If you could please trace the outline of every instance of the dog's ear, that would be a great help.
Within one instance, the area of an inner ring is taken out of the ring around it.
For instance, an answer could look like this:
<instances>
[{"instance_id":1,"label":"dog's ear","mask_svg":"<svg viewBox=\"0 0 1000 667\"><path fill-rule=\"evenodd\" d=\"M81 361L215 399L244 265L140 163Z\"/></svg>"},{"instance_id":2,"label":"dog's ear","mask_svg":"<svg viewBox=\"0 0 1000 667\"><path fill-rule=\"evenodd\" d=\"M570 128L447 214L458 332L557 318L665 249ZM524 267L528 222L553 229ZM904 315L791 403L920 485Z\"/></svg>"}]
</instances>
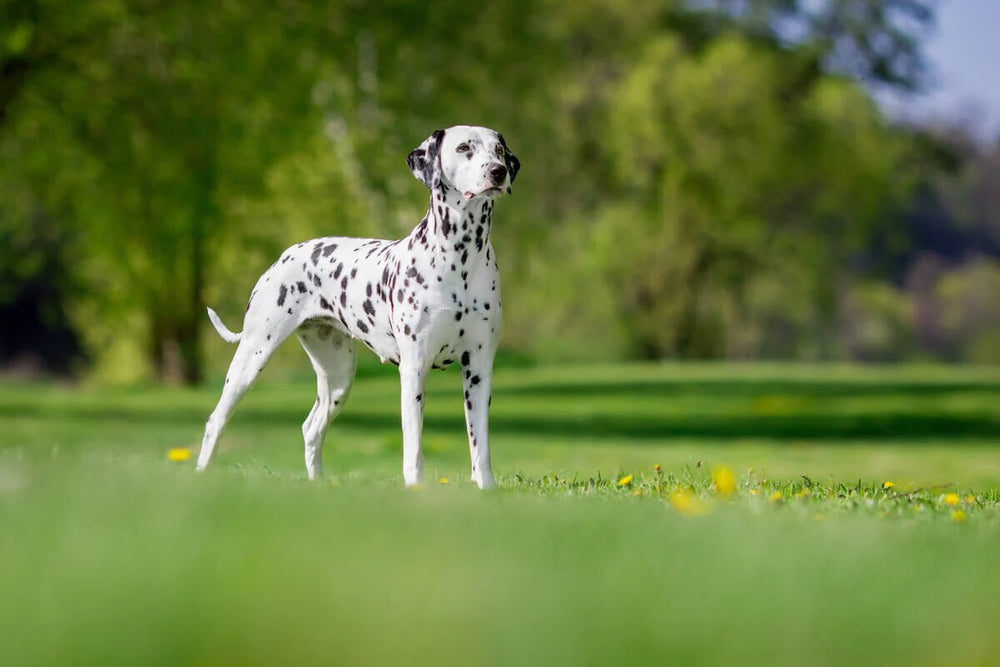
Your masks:
<instances>
[{"instance_id":1,"label":"dog's ear","mask_svg":"<svg viewBox=\"0 0 1000 667\"><path fill-rule=\"evenodd\" d=\"M498 133L498 138L501 145L503 146L505 154L505 162L508 172L510 175L510 182L512 184L520 167L520 162L516 156L509 149L502 135Z\"/></svg>"},{"instance_id":2,"label":"dog's ear","mask_svg":"<svg viewBox=\"0 0 1000 667\"><path fill-rule=\"evenodd\" d=\"M416 178L426 185L429 189L433 189L440 183L441 175L440 152L441 145L445 132L444 130L437 130L407 156L407 164Z\"/></svg>"}]
</instances>

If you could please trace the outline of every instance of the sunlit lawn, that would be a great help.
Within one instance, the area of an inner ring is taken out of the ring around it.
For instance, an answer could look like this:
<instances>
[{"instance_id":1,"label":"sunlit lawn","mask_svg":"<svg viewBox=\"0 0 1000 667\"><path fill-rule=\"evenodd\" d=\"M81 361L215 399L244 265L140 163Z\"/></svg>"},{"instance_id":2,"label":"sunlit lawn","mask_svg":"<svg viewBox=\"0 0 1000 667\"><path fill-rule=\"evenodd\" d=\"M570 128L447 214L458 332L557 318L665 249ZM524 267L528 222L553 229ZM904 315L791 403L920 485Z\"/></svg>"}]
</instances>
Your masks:
<instances>
[{"instance_id":1,"label":"sunlit lawn","mask_svg":"<svg viewBox=\"0 0 1000 667\"><path fill-rule=\"evenodd\" d=\"M219 382L203 389L77 389L44 385L0 384L0 569L2 653L11 664L121 663L334 664L372 663L607 664L667 662L840 664L850 662L987 663L997 660L995 628L1000 626L1000 497L1000 370L940 367L860 368L818 366L622 365L550 368L501 367L496 377L491 433L499 491L484 495L470 487L458 375L437 374L428 392L425 438L427 484L419 491L402 490L398 392L392 369L364 368L345 411L327 434L325 481L305 482L300 426L313 401L311 382L265 375L236 412L213 470L196 477L192 462L168 462L170 448L196 448ZM731 492L711 480L721 469L735 475Z\"/></svg>"}]
</instances>

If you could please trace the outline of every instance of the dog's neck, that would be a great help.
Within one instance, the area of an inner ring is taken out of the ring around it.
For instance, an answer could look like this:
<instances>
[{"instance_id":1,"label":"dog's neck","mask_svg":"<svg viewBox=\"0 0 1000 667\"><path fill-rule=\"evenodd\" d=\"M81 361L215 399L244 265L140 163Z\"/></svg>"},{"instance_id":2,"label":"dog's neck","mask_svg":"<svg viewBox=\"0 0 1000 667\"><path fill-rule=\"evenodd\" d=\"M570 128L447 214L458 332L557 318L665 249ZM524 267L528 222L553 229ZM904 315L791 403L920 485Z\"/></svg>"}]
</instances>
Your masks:
<instances>
[{"instance_id":1,"label":"dog's neck","mask_svg":"<svg viewBox=\"0 0 1000 667\"><path fill-rule=\"evenodd\" d=\"M466 200L460 193L450 188L442 187L433 189L425 222L425 233L430 241L438 246L442 254L464 257L463 263L485 251L490 235L493 200L486 197L474 197ZM415 233L421 232L419 226Z\"/></svg>"}]
</instances>

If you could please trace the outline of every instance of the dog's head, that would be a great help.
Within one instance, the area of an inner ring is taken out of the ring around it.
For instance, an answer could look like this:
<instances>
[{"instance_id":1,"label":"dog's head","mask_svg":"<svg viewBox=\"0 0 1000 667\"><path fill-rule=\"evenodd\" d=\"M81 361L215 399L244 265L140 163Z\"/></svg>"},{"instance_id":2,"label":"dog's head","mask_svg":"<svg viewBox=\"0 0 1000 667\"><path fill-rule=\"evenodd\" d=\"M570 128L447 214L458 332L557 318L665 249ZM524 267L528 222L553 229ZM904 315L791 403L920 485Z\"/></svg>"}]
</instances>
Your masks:
<instances>
[{"instance_id":1,"label":"dog's head","mask_svg":"<svg viewBox=\"0 0 1000 667\"><path fill-rule=\"evenodd\" d=\"M457 191L466 199L481 197L492 198L504 192L510 193L512 184L520 167L519 161L509 149L500 133L488 128L469 126L456 126L443 130L436 131L407 156L407 163L414 175L431 190L439 188Z\"/></svg>"}]
</instances>

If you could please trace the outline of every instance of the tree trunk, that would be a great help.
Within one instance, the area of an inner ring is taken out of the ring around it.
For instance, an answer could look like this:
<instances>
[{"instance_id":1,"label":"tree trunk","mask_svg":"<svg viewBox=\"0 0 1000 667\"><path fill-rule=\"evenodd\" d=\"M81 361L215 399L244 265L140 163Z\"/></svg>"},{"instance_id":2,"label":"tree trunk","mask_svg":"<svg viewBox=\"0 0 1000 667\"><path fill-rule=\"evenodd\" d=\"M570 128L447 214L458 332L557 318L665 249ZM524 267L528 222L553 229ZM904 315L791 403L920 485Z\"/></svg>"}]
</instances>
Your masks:
<instances>
[{"instance_id":1,"label":"tree trunk","mask_svg":"<svg viewBox=\"0 0 1000 667\"><path fill-rule=\"evenodd\" d=\"M690 270L686 282L686 289L679 291L683 296L683 301L679 311L678 323L676 327L673 347L679 357L683 359L697 358L706 356L704 347L699 344L698 338L700 325L698 308L702 285L711 263L711 253L703 248L698 254Z\"/></svg>"},{"instance_id":2,"label":"tree trunk","mask_svg":"<svg viewBox=\"0 0 1000 667\"><path fill-rule=\"evenodd\" d=\"M182 321L179 327L178 341L181 360L181 379L184 384L191 385L199 384L204 378L204 357L201 347L201 338L202 324L205 318L205 307L204 288L206 273L206 224L212 213L211 191L201 193L201 201L193 213L191 221L190 240L191 244L185 269L188 275L185 284L187 292L184 296L184 306L180 309Z\"/></svg>"}]
</instances>

